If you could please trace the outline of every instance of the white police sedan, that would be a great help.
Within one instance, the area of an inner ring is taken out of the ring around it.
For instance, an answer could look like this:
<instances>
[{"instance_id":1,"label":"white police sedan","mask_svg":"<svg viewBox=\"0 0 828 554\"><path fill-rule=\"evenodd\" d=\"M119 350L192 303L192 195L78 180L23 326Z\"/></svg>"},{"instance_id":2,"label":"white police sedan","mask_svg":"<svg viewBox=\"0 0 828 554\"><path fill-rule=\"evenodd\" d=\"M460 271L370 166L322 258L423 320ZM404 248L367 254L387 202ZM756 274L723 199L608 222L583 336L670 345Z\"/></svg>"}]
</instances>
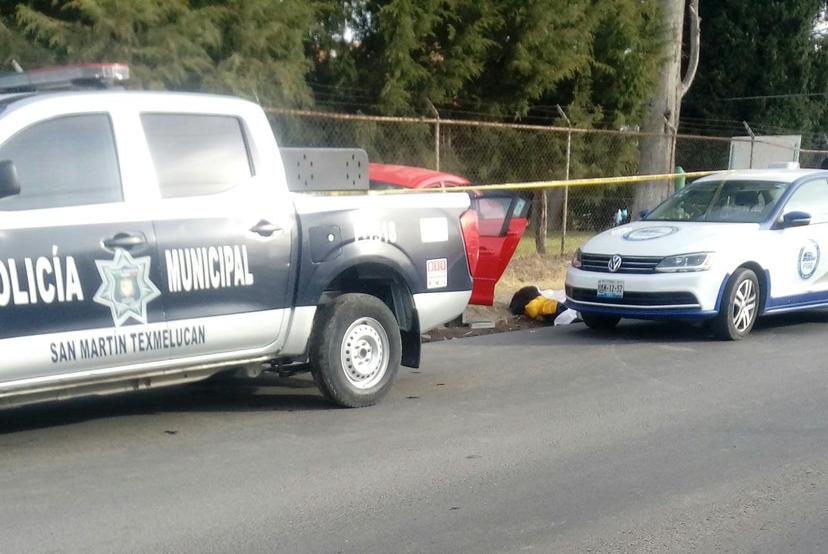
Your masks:
<instances>
[{"instance_id":1,"label":"white police sedan","mask_svg":"<svg viewBox=\"0 0 828 554\"><path fill-rule=\"evenodd\" d=\"M567 306L580 312L585 323L596 330L613 328L623 318L648 319L710 319L716 336L728 340L739 340L749 333L759 315L828 306L828 264L823 253L828 252L828 171L788 169L735 171L702 178L676 193L639 221L608 230L589 240L575 255L566 277Z\"/></svg>"}]
</instances>

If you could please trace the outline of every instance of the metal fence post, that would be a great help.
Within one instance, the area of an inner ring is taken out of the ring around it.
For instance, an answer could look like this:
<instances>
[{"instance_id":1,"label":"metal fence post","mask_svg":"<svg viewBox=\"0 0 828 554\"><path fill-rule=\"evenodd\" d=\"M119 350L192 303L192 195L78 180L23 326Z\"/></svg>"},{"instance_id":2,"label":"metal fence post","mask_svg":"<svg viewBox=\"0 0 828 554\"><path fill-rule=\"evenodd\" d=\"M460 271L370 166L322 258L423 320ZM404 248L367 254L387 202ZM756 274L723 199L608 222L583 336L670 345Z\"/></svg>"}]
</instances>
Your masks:
<instances>
[{"instance_id":1,"label":"metal fence post","mask_svg":"<svg viewBox=\"0 0 828 554\"><path fill-rule=\"evenodd\" d=\"M750 153L749 162L749 169L753 169L754 146L755 144L755 135L748 123L745 121L742 122L751 139Z\"/></svg>"},{"instance_id":2,"label":"metal fence post","mask_svg":"<svg viewBox=\"0 0 828 554\"><path fill-rule=\"evenodd\" d=\"M672 173L676 165L676 155L678 135L678 130L676 126L672 124L669 118L665 116L664 119L667 132L671 134L670 140L669 159L668 165L665 169L668 173Z\"/></svg>"},{"instance_id":3,"label":"metal fence post","mask_svg":"<svg viewBox=\"0 0 828 554\"><path fill-rule=\"evenodd\" d=\"M435 170L440 172L441 166L441 159L440 144L441 140L440 131L440 116L439 112L430 100L428 100L429 106L433 113L435 117Z\"/></svg>"},{"instance_id":4,"label":"metal fence post","mask_svg":"<svg viewBox=\"0 0 828 554\"><path fill-rule=\"evenodd\" d=\"M563 187L563 197L561 223L561 234L560 255L565 256L565 243L567 231L568 213L568 198L569 186ZM565 167L565 180L570 180L570 175L571 151L572 125L570 120L560 105L556 105L558 112L567 124L566 166Z\"/></svg>"}]
</instances>

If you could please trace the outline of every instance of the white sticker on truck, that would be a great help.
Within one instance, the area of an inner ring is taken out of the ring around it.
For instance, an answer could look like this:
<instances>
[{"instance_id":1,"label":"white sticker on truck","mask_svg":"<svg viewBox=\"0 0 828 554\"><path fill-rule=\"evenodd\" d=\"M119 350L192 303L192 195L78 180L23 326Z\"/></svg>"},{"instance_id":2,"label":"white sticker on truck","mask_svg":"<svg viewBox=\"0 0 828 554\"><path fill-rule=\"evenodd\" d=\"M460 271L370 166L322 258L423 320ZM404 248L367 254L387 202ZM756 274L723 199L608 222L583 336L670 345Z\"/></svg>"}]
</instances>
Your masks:
<instances>
[{"instance_id":1,"label":"white sticker on truck","mask_svg":"<svg viewBox=\"0 0 828 554\"><path fill-rule=\"evenodd\" d=\"M448 242L448 220L444 217L432 217L430 218L420 218L420 230L422 243Z\"/></svg>"},{"instance_id":2,"label":"white sticker on truck","mask_svg":"<svg viewBox=\"0 0 828 554\"><path fill-rule=\"evenodd\" d=\"M427 289L443 288L447 287L448 275L447 262L446 258L427 260Z\"/></svg>"},{"instance_id":3,"label":"white sticker on truck","mask_svg":"<svg viewBox=\"0 0 828 554\"><path fill-rule=\"evenodd\" d=\"M355 241L379 241L389 243L393 243L397 242L397 230L395 221L381 221L369 219L354 222L354 231Z\"/></svg>"}]
</instances>

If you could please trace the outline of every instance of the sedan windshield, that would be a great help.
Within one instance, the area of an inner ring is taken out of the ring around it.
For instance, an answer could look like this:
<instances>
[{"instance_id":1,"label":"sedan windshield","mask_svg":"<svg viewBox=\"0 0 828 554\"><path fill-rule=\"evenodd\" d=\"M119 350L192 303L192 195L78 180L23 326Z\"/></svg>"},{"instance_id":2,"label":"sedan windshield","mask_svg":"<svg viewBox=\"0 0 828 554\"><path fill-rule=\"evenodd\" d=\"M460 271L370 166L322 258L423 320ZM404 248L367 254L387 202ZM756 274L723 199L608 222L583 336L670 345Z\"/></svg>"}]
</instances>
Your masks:
<instances>
[{"instance_id":1,"label":"sedan windshield","mask_svg":"<svg viewBox=\"0 0 828 554\"><path fill-rule=\"evenodd\" d=\"M644 220L651 221L686 221L748 223L759 223L768 219L776 207L788 184L779 182L735 180L697 182L679 191L653 210Z\"/></svg>"}]
</instances>

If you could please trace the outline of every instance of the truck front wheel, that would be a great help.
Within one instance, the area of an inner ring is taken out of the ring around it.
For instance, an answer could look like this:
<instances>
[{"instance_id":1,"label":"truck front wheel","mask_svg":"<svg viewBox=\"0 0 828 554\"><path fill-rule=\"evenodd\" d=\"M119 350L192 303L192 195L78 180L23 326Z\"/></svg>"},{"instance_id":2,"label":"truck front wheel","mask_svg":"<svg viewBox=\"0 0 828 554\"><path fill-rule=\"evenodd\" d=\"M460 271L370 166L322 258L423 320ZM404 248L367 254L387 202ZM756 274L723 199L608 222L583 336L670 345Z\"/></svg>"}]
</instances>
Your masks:
<instances>
[{"instance_id":1,"label":"truck front wheel","mask_svg":"<svg viewBox=\"0 0 828 554\"><path fill-rule=\"evenodd\" d=\"M401 360L401 339L399 327L391 310L379 298L364 294L349 293L338 297L330 304L320 308L310 345L311 370L315 381L323 395L333 402L344 407L362 407L374 404L386 394L394 382Z\"/></svg>"}]
</instances>

